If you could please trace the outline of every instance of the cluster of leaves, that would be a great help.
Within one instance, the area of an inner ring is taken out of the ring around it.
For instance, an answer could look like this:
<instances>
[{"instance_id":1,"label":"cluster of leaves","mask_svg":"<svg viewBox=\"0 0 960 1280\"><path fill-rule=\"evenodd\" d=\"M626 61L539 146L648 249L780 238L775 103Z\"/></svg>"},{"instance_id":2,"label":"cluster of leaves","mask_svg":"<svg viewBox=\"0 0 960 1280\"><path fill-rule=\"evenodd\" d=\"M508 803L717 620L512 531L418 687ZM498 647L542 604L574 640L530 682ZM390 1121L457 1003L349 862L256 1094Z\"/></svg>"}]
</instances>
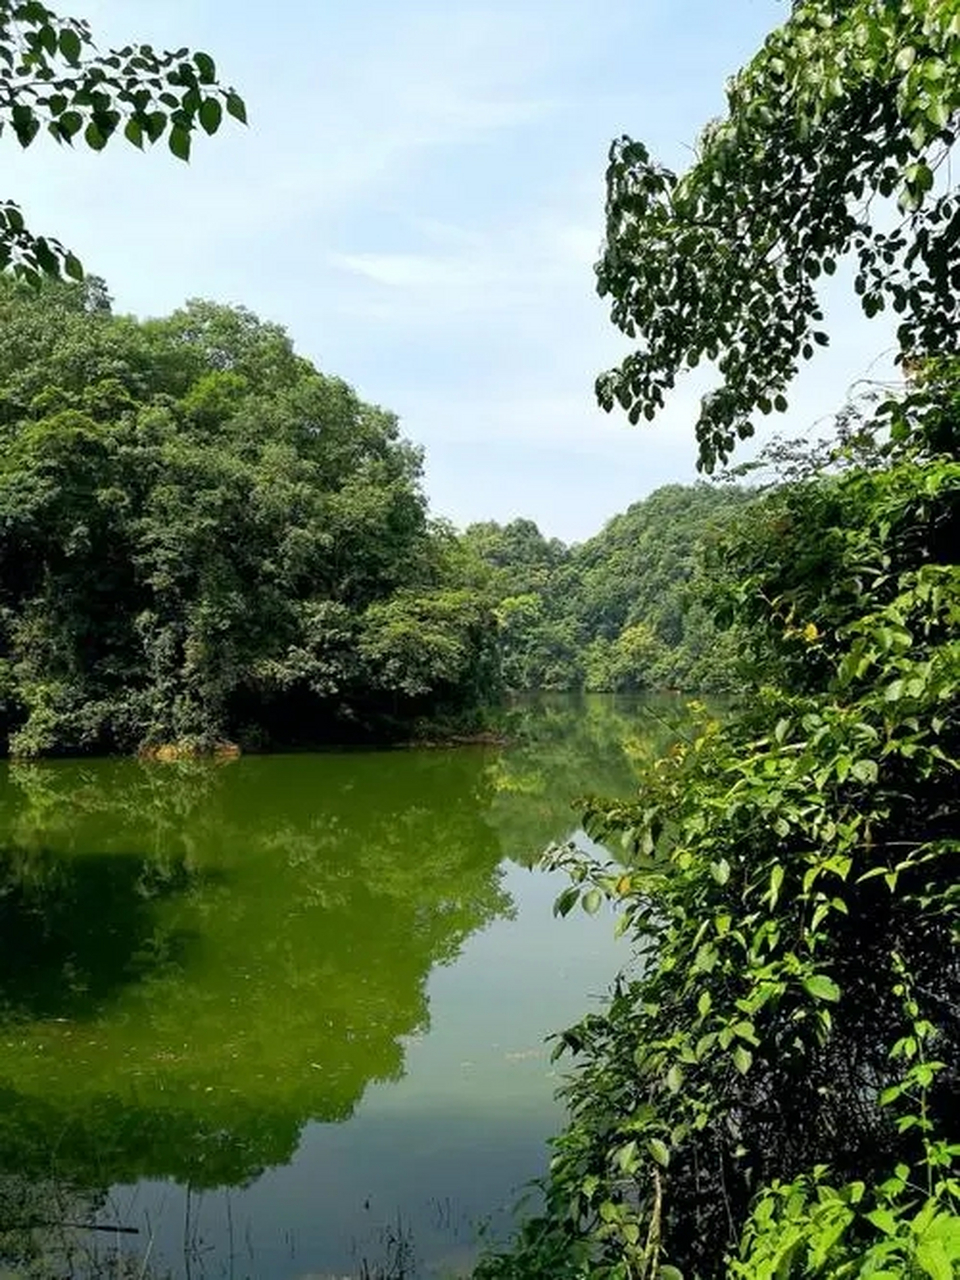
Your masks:
<instances>
[{"instance_id":1,"label":"cluster of leaves","mask_svg":"<svg viewBox=\"0 0 960 1280\"><path fill-rule=\"evenodd\" d=\"M138 149L166 137L171 152L182 160L189 159L192 137L198 128L208 135L218 132L225 112L241 122L247 120L244 102L235 90L218 84L215 63L208 53L180 49L160 52L147 44L133 44L103 53L97 50L89 25L84 20L59 16L37 0L17 3L5 0L0 5L0 133L8 129L25 149L44 130L60 144L72 145L77 138L94 151L100 151L118 133ZM0 269L10 269L17 277L37 283L44 275L81 279L84 271L77 257L54 238L31 233L17 204L9 200L0 202Z\"/></svg>"},{"instance_id":2,"label":"cluster of leaves","mask_svg":"<svg viewBox=\"0 0 960 1280\"><path fill-rule=\"evenodd\" d=\"M533 522L519 519L503 527L493 523L471 525L464 541L489 569L489 586L497 600L504 682L511 689L629 691L659 686L718 691L735 684L746 649L743 636L727 627L715 627L707 598L713 591L705 550L748 503L749 491L732 487L667 485L611 520L595 537L572 547L544 538Z\"/></svg>"},{"instance_id":3,"label":"cluster of leaves","mask_svg":"<svg viewBox=\"0 0 960 1280\"><path fill-rule=\"evenodd\" d=\"M791 15L727 87L728 114L703 131L694 165L681 176L654 162L643 144L624 136L612 145L608 172L607 244L597 270L599 291L612 299L612 319L639 347L597 383L598 398L607 409L619 402L633 421L654 418L681 373L705 360L715 363L722 381L703 401L697 427L701 465L709 471L753 431L753 415L787 409L787 388L800 363L828 342L816 281L833 274L846 254L855 261L855 287L867 317L891 307L899 316L898 338L902 360L957 351L955 297L960 281L960 213L954 193L936 177L953 148L960 109L960 13L954 0L794 0ZM890 218L876 218L877 200L891 204Z\"/></svg>"},{"instance_id":4,"label":"cluster of leaves","mask_svg":"<svg viewBox=\"0 0 960 1280\"><path fill-rule=\"evenodd\" d=\"M361 402L348 387L295 354L284 331L241 310L194 302L168 319L143 323L110 314L109 302L97 284L48 286L37 292L9 280L0 294L0 731L15 754L134 748L171 741L207 744L226 738L281 742L329 738L474 704L495 685L494 622L480 595L458 577L455 541L429 521L419 482L421 454L400 438L394 416Z\"/></svg>"},{"instance_id":5,"label":"cluster of leaves","mask_svg":"<svg viewBox=\"0 0 960 1280\"><path fill-rule=\"evenodd\" d=\"M753 1280L809 1276L952 1276L960 1258L960 1181L952 1172L960 1150L960 895L956 875L960 822L960 470L956 452L930 451L956 406L943 370L924 414L913 405L913 434L888 450L884 466L803 480L769 496L751 533L765 532L762 556L748 537L741 545L749 623L761 618L778 681L731 723L709 721L646 770L636 803L592 802L587 823L591 836L623 847L622 861L600 866L572 850L558 855L575 879L557 907L597 909L606 895L619 904L622 928L637 940L638 970L621 977L608 1007L563 1034L558 1048L576 1054L579 1069L566 1091L571 1123L555 1145L543 1216L529 1223L515 1253L485 1264L484 1276L550 1275L611 1277L730 1276Z\"/></svg>"}]
</instances>

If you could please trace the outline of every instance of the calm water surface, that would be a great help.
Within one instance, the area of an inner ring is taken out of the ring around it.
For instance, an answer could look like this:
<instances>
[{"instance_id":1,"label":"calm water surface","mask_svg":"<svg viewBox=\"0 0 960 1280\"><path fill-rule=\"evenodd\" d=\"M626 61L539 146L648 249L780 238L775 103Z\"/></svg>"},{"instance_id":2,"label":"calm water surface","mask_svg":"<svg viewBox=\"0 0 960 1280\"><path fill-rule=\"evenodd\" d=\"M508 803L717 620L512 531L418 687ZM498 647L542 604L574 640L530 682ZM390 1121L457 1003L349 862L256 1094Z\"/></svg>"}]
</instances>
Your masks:
<instances>
[{"instance_id":1,"label":"calm water surface","mask_svg":"<svg viewBox=\"0 0 960 1280\"><path fill-rule=\"evenodd\" d=\"M629 793L635 752L668 735L674 707L590 698L528 707L513 747L260 757L218 765L99 761L5 766L0 781L0 1263L13 1275L232 1277L433 1276L465 1273L474 1254L479 1223L502 1233L519 1189L545 1167L544 1142L561 1121L545 1035L579 1017L605 990L622 958L607 917L554 919L550 907L562 882L531 868L547 844L576 835L572 799L586 792ZM128 1228L123 1234L64 1226L91 1222Z\"/></svg>"}]
</instances>

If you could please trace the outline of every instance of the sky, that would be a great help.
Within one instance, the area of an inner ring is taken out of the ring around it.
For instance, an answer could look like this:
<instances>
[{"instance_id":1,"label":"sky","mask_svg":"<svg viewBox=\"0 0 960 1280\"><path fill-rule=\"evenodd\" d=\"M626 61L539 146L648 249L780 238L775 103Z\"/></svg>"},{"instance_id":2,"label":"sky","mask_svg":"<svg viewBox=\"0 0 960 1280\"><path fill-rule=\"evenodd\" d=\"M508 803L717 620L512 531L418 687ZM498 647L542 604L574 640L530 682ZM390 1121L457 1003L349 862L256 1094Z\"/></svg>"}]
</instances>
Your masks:
<instances>
[{"instance_id":1,"label":"sky","mask_svg":"<svg viewBox=\"0 0 960 1280\"><path fill-rule=\"evenodd\" d=\"M675 169L687 166L699 128L723 110L723 84L787 12L780 0L280 0L62 0L61 9L89 20L101 47L134 41L206 50L247 102L249 128L229 123L212 139L198 137L188 166L160 147L141 155L118 138L102 153L62 149L44 136L24 153L10 137L5 144L5 194L19 200L32 230L55 235L107 282L118 311L161 316L193 296L242 305L286 327L300 353L400 416L403 434L425 448L425 485L434 513L457 523L527 516L549 535L578 541L661 484L695 479L694 419L705 375L682 382L656 423L635 427L596 408L593 379L628 350L595 292L593 266L601 248L606 154L612 137L628 132ZM837 276L826 301L833 344L804 371L775 430L806 433L839 407L859 378L887 376L891 339L880 323L863 321Z\"/></svg>"}]
</instances>

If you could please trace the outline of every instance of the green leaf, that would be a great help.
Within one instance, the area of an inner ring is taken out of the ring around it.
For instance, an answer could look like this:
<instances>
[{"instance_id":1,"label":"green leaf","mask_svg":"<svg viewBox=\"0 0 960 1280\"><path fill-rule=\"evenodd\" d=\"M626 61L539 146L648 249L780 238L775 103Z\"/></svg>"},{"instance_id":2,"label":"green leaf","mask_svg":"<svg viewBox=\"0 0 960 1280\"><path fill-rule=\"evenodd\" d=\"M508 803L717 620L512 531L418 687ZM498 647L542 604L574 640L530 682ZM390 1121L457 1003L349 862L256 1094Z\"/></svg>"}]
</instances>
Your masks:
<instances>
[{"instance_id":1,"label":"green leaf","mask_svg":"<svg viewBox=\"0 0 960 1280\"><path fill-rule=\"evenodd\" d=\"M747 1074L753 1062L753 1056L751 1051L741 1044L738 1044L733 1053L733 1061L738 1071L742 1074Z\"/></svg>"},{"instance_id":2,"label":"green leaf","mask_svg":"<svg viewBox=\"0 0 960 1280\"><path fill-rule=\"evenodd\" d=\"M850 770L851 777L866 785L872 785L878 781L878 767L877 762L871 759L861 759L854 762Z\"/></svg>"},{"instance_id":3,"label":"green leaf","mask_svg":"<svg viewBox=\"0 0 960 1280\"><path fill-rule=\"evenodd\" d=\"M84 269L79 259L73 254L69 252L65 255L63 265L65 274L70 278L76 281L82 281L84 278Z\"/></svg>"},{"instance_id":4,"label":"green leaf","mask_svg":"<svg viewBox=\"0 0 960 1280\"><path fill-rule=\"evenodd\" d=\"M209 135L215 134L220 126L222 118L222 108L220 102L215 98L209 97L204 99L199 109L199 120L205 132Z\"/></svg>"},{"instance_id":5,"label":"green leaf","mask_svg":"<svg viewBox=\"0 0 960 1280\"><path fill-rule=\"evenodd\" d=\"M181 160L188 161L190 156L191 142L190 133L180 125L174 125L170 131L168 142L170 151Z\"/></svg>"},{"instance_id":6,"label":"green leaf","mask_svg":"<svg viewBox=\"0 0 960 1280\"><path fill-rule=\"evenodd\" d=\"M43 237L37 237L34 246L34 253L40 270L46 275L57 277L60 273L60 261L56 254Z\"/></svg>"},{"instance_id":7,"label":"green leaf","mask_svg":"<svg viewBox=\"0 0 960 1280\"><path fill-rule=\"evenodd\" d=\"M157 142L162 135L166 127L168 118L164 112L157 110L150 113L145 117L144 124L148 138L151 144Z\"/></svg>"},{"instance_id":8,"label":"green leaf","mask_svg":"<svg viewBox=\"0 0 960 1280\"><path fill-rule=\"evenodd\" d=\"M726 859L722 858L716 862L711 864L710 870L713 877L718 885L722 886L726 885L730 878L731 871L730 866Z\"/></svg>"},{"instance_id":9,"label":"green leaf","mask_svg":"<svg viewBox=\"0 0 960 1280\"><path fill-rule=\"evenodd\" d=\"M206 53L202 52L196 52L193 56L193 60L198 70L198 76L201 83L206 84L211 84L215 82L216 78L216 70L214 61L212 57Z\"/></svg>"},{"instance_id":10,"label":"green leaf","mask_svg":"<svg viewBox=\"0 0 960 1280\"><path fill-rule=\"evenodd\" d=\"M51 57L55 57L57 52L58 47L57 32L49 23L45 23L38 31L38 38L41 45L47 54Z\"/></svg>"},{"instance_id":11,"label":"green leaf","mask_svg":"<svg viewBox=\"0 0 960 1280\"><path fill-rule=\"evenodd\" d=\"M592 888L583 895L582 904L584 911L591 915L597 914L603 902L603 895L600 890L596 888Z\"/></svg>"},{"instance_id":12,"label":"green leaf","mask_svg":"<svg viewBox=\"0 0 960 1280\"><path fill-rule=\"evenodd\" d=\"M97 122L91 120L88 124L84 132L84 139L88 147L95 151L101 151L105 146L107 140L96 123Z\"/></svg>"},{"instance_id":13,"label":"green leaf","mask_svg":"<svg viewBox=\"0 0 960 1280\"><path fill-rule=\"evenodd\" d=\"M81 129L83 125L83 117L79 112L70 110L63 113L59 116L58 122L59 130L67 141L70 141Z\"/></svg>"},{"instance_id":14,"label":"green leaf","mask_svg":"<svg viewBox=\"0 0 960 1280\"><path fill-rule=\"evenodd\" d=\"M802 984L807 993L817 1000L831 1002L839 1001L841 993L838 985L826 975L819 974L811 976L803 979Z\"/></svg>"},{"instance_id":15,"label":"green leaf","mask_svg":"<svg viewBox=\"0 0 960 1280\"><path fill-rule=\"evenodd\" d=\"M247 118L245 105L242 99L234 92L231 91L227 93L226 102L226 107L227 111L232 117L245 124L247 123Z\"/></svg>"},{"instance_id":16,"label":"green leaf","mask_svg":"<svg viewBox=\"0 0 960 1280\"><path fill-rule=\"evenodd\" d=\"M667 1089L672 1093L678 1093L683 1085L684 1075L682 1068L678 1064L674 1064L667 1073L666 1080Z\"/></svg>"},{"instance_id":17,"label":"green leaf","mask_svg":"<svg viewBox=\"0 0 960 1280\"><path fill-rule=\"evenodd\" d=\"M553 910L554 915L560 917L564 917L568 915L570 911L579 899L580 894L578 888L574 886L570 886L560 893L554 903Z\"/></svg>"},{"instance_id":18,"label":"green leaf","mask_svg":"<svg viewBox=\"0 0 960 1280\"><path fill-rule=\"evenodd\" d=\"M82 44L80 36L73 28L65 26L60 30L58 43L60 52L65 59L72 65L76 65L80 58L82 50Z\"/></svg>"},{"instance_id":19,"label":"green leaf","mask_svg":"<svg viewBox=\"0 0 960 1280\"><path fill-rule=\"evenodd\" d=\"M660 1166L664 1168L668 1167L670 1159L670 1154L667 1146L661 1139L653 1138L648 1141L648 1150L651 1156Z\"/></svg>"},{"instance_id":20,"label":"green leaf","mask_svg":"<svg viewBox=\"0 0 960 1280\"><path fill-rule=\"evenodd\" d=\"M658 1275L658 1280L684 1280L682 1272L677 1268L670 1264L660 1264Z\"/></svg>"},{"instance_id":21,"label":"green leaf","mask_svg":"<svg viewBox=\"0 0 960 1280\"><path fill-rule=\"evenodd\" d=\"M950 1257L942 1242L938 1240L923 1240L918 1246L916 1252L916 1261L927 1276L934 1280L955 1280L956 1274ZM960 1256L956 1259L960 1263Z\"/></svg>"},{"instance_id":22,"label":"green leaf","mask_svg":"<svg viewBox=\"0 0 960 1280\"><path fill-rule=\"evenodd\" d=\"M139 149L143 148L143 127L139 120L135 118L131 118L127 123L124 129L124 134L128 141Z\"/></svg>"},{"instance_id":23,"label":"green leaf","mask_svg":"<svg viewBox=\"0 0 960 1280\"><path fill-rule=\"evenodd\" d=\"M895 1236L897 1232L897 1220L889 1210L882 1208L878 1208L865 1215L867 1219L887 1236Z\"/></svg>"}]
</instances>

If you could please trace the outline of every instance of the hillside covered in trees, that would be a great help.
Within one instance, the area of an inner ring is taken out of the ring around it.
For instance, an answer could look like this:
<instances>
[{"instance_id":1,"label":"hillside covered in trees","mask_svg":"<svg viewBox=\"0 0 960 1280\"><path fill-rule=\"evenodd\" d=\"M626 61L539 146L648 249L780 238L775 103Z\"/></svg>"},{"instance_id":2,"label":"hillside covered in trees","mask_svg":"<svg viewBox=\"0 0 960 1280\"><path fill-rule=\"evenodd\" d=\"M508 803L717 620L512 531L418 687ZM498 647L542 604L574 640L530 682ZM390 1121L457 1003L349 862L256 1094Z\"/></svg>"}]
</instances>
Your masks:
<instances>
[{"instance_id":1,"label":"hillside covered in trees","mask_svg":"<svg viewBox=\"0 0 960 1280\"><path fill-rule=\"evenodd\" d=\"M704 484L665 486L610 520L600 532L582 544L571 546L544 537L533 522L520 518L504 526L490 522L471 525L464 535L468 548L488 566L499 623L503 682L509 690L561 690L620 691L672 687L701 691L723 691L736 683L745 649L745 633L715 621L723 574L719 547L753 495L747 488Z\"/></svg>"},{"instance_id":2,"label":"hillside covered in trees","mask_svg":"<svg viewBox=\"0 0 960 1280\"><path fill-rule=\"evenodd\" d=\"M431 523L420 482L421 454L399 436L396 420L296 354L284 330L241 310L195 301L166 319L143 322L113 314L102 286L50 284L38 293L7 279L0 281L0 734L14 754L142 749L172 743L199 750L223 741L260 745L392 735L399 723L477 705L496 686L495 622L482 594L457 578L455 540Z\"/></svg>"},{"instance_id":3,"label":"hillside covered in trees","mask_svg":"<svg viewBox=\"0 0 960 1280\"><path fill-rule=\"evenodd\" d=\"M430 517L421 482L421 452L400 436L396 420L296 354L286 332L244 310L195 301L168 318L143 321L113 314L102 284L48 285L38 292L6 279L0 287L0 735L13 755L207 748L226 742L258 747L409 737L417 724L466 723L498 702L504 690L723 689L734 679L737 633L719 629L709 613L715 573L709 548L747 502L748 492L732 488L671 486L636 504L579 547L546 539L530 520L472 525L462 536Z\"/></svg>"}]
</instances>

